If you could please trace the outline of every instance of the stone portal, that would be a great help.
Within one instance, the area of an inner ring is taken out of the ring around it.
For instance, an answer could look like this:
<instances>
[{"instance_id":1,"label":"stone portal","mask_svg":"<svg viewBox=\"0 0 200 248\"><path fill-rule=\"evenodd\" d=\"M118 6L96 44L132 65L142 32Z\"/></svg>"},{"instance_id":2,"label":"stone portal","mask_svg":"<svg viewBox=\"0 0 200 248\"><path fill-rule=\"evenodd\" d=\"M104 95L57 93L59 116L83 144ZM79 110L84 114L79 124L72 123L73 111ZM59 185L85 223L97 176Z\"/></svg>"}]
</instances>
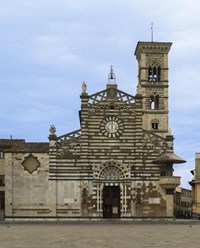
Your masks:
<instances>
[{"instance_id":1,"label":"stone portal","mask_svg":"<svg viewBox=\"0 0 200 248\"><path fill-rule=\"evenodd\" d=\"M120 187L118 186L105 186L103 190L103 218L120 218Z\"/></svg>"}]
</instances>

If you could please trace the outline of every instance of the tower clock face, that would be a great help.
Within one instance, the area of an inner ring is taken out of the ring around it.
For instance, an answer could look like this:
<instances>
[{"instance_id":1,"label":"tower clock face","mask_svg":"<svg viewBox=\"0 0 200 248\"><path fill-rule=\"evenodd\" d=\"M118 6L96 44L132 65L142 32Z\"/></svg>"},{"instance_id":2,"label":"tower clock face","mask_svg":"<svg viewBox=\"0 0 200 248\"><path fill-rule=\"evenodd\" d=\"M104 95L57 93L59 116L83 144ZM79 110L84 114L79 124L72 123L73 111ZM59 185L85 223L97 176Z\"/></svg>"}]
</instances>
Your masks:
<instances>
[{"instance_id":1,"label":"tower clock face","mask_svg":"<svg viewBox=\"0 0 200 248\"><path fill-rule=\"evenodd\" d=\"M106 137L114 138L120 136L123 132L124 126L122 121L118 118L114 116L111 116L106 118L101 122L100 127L100 129L103 135L108 136Z\"/></svg>"},{"instance_id":2,"label":"tower clock face","mask_svg":"<svg viewBox=\"0 0 200 248\"><path fill-rule=\"evenodd\" d=\"M107 122L105 126L105 130L109 133L116 133L119 128L119 126L117 122L115 121L111 121Z\"/></svg>"}]
</instances>

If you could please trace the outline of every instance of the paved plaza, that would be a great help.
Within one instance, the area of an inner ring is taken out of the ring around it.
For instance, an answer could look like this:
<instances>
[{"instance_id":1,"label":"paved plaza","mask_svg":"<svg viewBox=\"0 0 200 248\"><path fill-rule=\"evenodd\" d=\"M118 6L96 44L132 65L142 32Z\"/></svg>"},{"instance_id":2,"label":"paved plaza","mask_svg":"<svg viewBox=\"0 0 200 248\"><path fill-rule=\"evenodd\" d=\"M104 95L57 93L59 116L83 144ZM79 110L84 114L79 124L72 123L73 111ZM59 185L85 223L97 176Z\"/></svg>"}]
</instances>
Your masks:
<instances>
[{"instance_id":1,"label":"paved plaza","mask_svg":"<svg viewBox=\"0 0 200 248\"><path fill-rule=\"evenodd\" d=\"M87 223L89 224L81 223L26 223L0 223L0 247L3 248L68 248L99 248L103 247L114 248L125 247L123 248L136 247L138 248L143 247L157 247L168 248L175 247L173 248L186 247L200 247L200 225L196 223L192 224L188 222L184 224L173 224L169 223L165 224L154 223Z\"/></svg>"}]
</instances>

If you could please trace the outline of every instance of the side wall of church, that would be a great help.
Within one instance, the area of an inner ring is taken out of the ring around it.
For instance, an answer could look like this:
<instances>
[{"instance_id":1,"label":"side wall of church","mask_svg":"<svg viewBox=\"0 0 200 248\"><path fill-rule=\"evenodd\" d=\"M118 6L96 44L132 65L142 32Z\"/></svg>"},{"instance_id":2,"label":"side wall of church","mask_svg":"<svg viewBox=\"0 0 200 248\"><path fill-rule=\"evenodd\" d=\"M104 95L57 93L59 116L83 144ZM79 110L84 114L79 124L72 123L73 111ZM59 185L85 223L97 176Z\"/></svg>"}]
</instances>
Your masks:
<instances>
[{"instance_id":1,"label":"side wall of church","mask_svg":"<svg viewBox=\"0 0 200 248\"><path fill-rule=\"evenodd\" d=\"M57 188L56 192L57 198L56 203L56 217L63 217L67 218L71 217L75 218L84 217L89 217L92 207L92 185L88 181L80 180L68 180L70 181L62 180L57 180L56 183L56 188Z\"/></svg>"},{"instance_id":2,"label":"side wall of church","mask_svg":"<svg viewBox=\"0 0 200 248\"><path fill-rule=\"evenodd\" d=\"M30 216L34 217L35 216L49 216L49 183L48 179L49 169L49 158L48 154L44 153L32 153L38 163L38 167L31 174L21 163L31 154L27 153L6 153L5 178L6 203L5 201L6 211L5 216L8 217L22 216L26 217ZM29 167L33 170L34 168Z\"/></svg>"}]
</instances>

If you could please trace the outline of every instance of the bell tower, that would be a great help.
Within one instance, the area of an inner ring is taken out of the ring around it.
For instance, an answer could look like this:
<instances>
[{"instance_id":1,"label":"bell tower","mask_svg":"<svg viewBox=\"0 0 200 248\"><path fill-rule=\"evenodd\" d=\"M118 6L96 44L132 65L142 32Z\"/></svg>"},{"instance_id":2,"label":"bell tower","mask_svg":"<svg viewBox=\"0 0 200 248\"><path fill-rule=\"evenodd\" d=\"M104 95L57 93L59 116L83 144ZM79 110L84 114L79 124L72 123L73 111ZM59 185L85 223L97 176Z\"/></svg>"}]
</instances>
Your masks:
<instances>
[{"instance_id":1,"label":"bell tower","mask_svg":"<svg viewBox=\"0 0 200 248\"><path fill-rule=\"evenodd\" d=\"M137 94L143 95L143 129L149 131L156 133L164 137L169 133L168 120L168 54L170 50L172 43L164 42L138 42L135 52L135 55L138 61L138 79Z\"/></svg>"}]
</instances>

